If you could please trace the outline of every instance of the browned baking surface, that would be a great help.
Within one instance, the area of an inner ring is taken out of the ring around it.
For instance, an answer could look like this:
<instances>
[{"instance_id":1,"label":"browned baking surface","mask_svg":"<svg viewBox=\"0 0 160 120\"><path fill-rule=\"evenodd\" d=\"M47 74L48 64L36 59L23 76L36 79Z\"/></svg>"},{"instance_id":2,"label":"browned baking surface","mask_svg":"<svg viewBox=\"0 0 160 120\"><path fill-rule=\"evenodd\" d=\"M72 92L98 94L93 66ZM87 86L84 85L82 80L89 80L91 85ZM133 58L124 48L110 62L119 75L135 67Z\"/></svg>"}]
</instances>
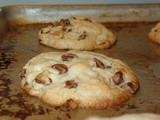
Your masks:
<instances>
[{"instance_id":1,"label":"browned baking surface","mask_svg":"<svg viewBox=\"0 0 160 120\"><path fill-rule=\"evenodd\" d=\"M43 52L56 51L66 51L64 50L59 50L50 48L42 45L38 43L38 38L37 34L41 27L47 26L42 24L26 25L11 27L10 26L6 33L1 35L0 44L0 118L7 120L10 119L21 119L32 120L36 119L41 120L47 119L52 120L82 120L90 116L101 116L105 117L112 116L117 116L126 113L139 113L148 112L160 114L160 73L160 45L151 42L147 40L147 35L150 30L155 24L155 22L122 22L116 23L110 22L112 23L102 23L105 25L117 35L118 41L115 45L109 49L93 51L107 55L111 57L120 59L128 64L137 76L140 82L140 88L136 95L131 99L127 102L117 107L103 110L88 110L82 109L70 110L64 107L51 107L43 103L36 98L30 96L24 91L20 88L20 79L18 75L20 71L27 61L36 55Z\"/></svg>"}]
</instances>

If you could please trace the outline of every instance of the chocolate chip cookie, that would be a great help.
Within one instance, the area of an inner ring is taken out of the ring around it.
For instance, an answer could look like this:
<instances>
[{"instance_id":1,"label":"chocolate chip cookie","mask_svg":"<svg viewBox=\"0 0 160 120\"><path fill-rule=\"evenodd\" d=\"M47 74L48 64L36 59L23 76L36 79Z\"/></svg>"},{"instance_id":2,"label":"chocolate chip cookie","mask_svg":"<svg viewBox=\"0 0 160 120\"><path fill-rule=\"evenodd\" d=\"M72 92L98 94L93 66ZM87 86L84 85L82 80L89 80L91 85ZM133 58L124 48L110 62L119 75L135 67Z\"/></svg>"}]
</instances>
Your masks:
<instances>
[{"instance_id":1,"label":"chocolate chip cookie","mask_svg":"<svg viewBox=\"0 0 160 120\"><path fill-rule=\"evenodd\" d=\"M53 106L61 106L65 105L73 109L78 107L85 108L93 108L100 109L112 107L120 104L131 98L137 91L139 87L139 83L135 75L127 65L118 59L114 59L98 53L89 52L85 51L69 51L67 52L53 52L43 53L36 56L27 62L20 74L21 80L22 78L21 84L22 88L26 90L30 95L35 96L42 100L45 103L47 103Z\"/></svg>"},{"instance_id":2,"label":"chocolate chip cookie","mask_svg":"<svg viewBox=\"0 0 160 120\"><path fill-rule=\"evenodd\" d=\"M73 16L67 19L62 19L58 21L47 27L40 30L38 35L40 43L45 45L48 46L59 49L71 49L82 50L86 50L103 49L108 48L114 44L116 40L116 38L114 34L103 25L99 23L92 19L85 17L77 16Z\"/></svg>"}]
</instances>

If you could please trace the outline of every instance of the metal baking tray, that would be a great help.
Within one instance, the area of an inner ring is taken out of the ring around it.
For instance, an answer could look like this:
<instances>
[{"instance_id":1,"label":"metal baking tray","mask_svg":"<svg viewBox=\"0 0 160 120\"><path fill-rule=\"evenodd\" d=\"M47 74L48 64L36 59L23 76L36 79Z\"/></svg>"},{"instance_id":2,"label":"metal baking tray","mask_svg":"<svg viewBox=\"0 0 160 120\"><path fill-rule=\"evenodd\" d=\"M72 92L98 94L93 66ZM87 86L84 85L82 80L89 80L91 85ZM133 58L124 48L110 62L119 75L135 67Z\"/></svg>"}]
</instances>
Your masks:
<instances>
[{"instance_id":1,"label":"metal baking tray","mask_svg":"<svg viewBox=\"0 0 160 120\"><path fill-rule=\"evenodd\" d=\"M43 119L52 120L83 120L92 116L107 117L111 117L129 113L153 113L160 114L160 45L149 41L147 37L149 31L160 19L160 4L146 4L142 5L65 5L29 5L11 6L1 7L0 10L0 119L7 120L45 120ZM30 96L20 88L20 79L18 75L20 71L27 61L36 55L44 52L55 51L67 51L63 50L53 49L39 44L37 34L41 28L47 26L47 23L53 22L61 18L66 18L71 15L83 15L92 17L103 24L116 34L118 42L109 49L99 50L94 51L111 57L120 59L128 64L137 76L140 82L140 88L135 96L125 103L113 108L101 110L89 109L82 109L70 110L64 107L52 107L43 103L36 98Z\"/></svg>"}]
</instances>

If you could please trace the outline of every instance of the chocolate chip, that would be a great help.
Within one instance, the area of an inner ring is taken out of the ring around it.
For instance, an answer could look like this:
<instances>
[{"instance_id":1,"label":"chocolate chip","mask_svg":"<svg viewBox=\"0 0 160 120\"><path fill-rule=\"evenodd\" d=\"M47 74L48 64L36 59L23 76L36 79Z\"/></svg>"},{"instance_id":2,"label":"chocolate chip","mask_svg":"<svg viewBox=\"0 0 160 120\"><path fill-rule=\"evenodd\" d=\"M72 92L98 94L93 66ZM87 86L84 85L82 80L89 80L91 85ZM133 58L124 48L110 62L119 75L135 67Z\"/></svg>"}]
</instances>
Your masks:
<instances>
[{"instance_id":1,"label":"chocolate chip","mask_svg":"<svg viewBox=\"0 0 160 120\"><path fill-rule=\"evenodd\" d=\"M35 78L35 82L39 84L50 85L52 83L52 79L47 76L49 75L45 73L42 73L38 74Z\"/></svg>"},{"instance_id":2,"label":"chocolate chip","mask_svg":"<svg viewBox=\"0 0 160 120\"><path fill-rule=\"evenodd\" d=\"M77 18L72 16L72 18L76 20Z\"/></svg>"},{"instance_id":3,"label":"chocolate chip","mask_svg":"<svg viewBox=\"0 0 160 120\"><path fill-rule=\"evenodd\" d=\"M43 30L41 30L40 33L43 34Z\"/></svg>"},{"instance_id":4,"label":"chocolate chip","mask_svg":"<svg viewBox=\"0 0 160 120\"><path fill-rule=\"evenodd\" d=\"M38 78L35 78L36 83L42 84L46 84L45 83L42 79Z\"/></svg>"},{"instance_id":5,"label":"chocolate chip","mask_svg":"<svg viewBox=\"0 0 160 120\"><path fill-rule=\"evenodd\" d=\"M93 22L90 20L92 19L86 18L84 20L89 22Z\"/></svg>"},{"instance_id":6,"label":"chocolate chip","mask_svg":"<svg viewBox=\"0 0 160 120\"><path fill-rule=\"evenodd\" d=\"M51 67L54 68L59 71L59 74L63 74L67 72L68 70L67 66L63 64L55 64Z\"/></svg>"},{"instance_id":7,"label":"chocolate chip","mask_svg":"<svg viewBox=\"0 0 160 120\"><path fill-rule=\"evenodd\" d=\"M73 30L71 29L67 29L64 25L62 28L63 31L70 32Z\"/></svg>"},{"instance_id":8,"label":"chocolate chip","mask_svg":"<svg viewBox=\"0 0 160 120\"><path fill-rule=\"evenodd\" d=\"M43 33L46 33L44 34L50 33L50 30L47 31Z\"/></svg>"},{"instance_id":9,"label":"chocolate chip","mask_svg":"<svg viewBox=\"0 0 160 120\"><path fill-rule=\"evenodd\" d=\"M29 85L27 82L24 84L25 87Z\"/></svg>"},{"instance_id":10,"label":"chocolate chip","mask_svg":"<svg viewBox=\"0 0 160 120\"><path fill-rule=\"evenodd\" d=\"M39 39L37 40L40 42L43 40Z\"/></svg>"},{"instance_id":11,"label":"chocolate chip","mask_svg":"<svg viewBox=\"0 0 160 120\"><path fill-rule=\"evenodd\" d=\"M69 19L61 19L59 23L61 26L66 26L70 25L70 23Z\"/></svg>"},{"instance_id":12,"label":"chocolate chip","mask_svg":"<svg viewBox=\"0 0 160 120\"><path fill-rule=\"evenodd\" d=\"M78 38L78 40L81 40L86 38L87 37L87 33L84 31Z\"/></svg>"},{"instance_id":13,"label":"chocolate chip","mask_svg":"<svg viewBox=\"0 0 160 120\"><path fill-rule=\"evenodd\" d=\"M78 104L75 100L71 99L68 99L65 104L69 109L74 109L78 108Z\"/></svg>"},{"instance_id":14,"label":"chocolate chip","mask_svg":"<svg viewBox=\"0 0 160 120\"><path fill-rule=\"evenodd\" d=\"M74 80L70 80L65 82L65 87L71 89L72 88L76 88L78 86L77 82L76 84Z\"/></svg>"},{"instance_id":15,"label":"chocolate chip","mask_svg":"<svg viewBox=\"0 0 160 120\"><path fill-rule=\"evenodd\" d=\"M120 87L123 89L128 91L133 94L137 92L136 91L133 84L130 82L127 83Z\"/></svg>"},{"instance_id":16,"label":"chocolate chip","mask_svg":"<svg viewBox=\"0 0 160 120\"><path fill-rule=\"evenodd\" d=\"M62 19L59 21L57 21L53 23L54 28L55 27L58 26L63 26L63 27L71 25L69 19Z\"/></svg>"},{"instance_id":17,"label":"chocolate chip","mask_svg":"<svg viewBox=\"0 0 160 120\"><path fill-rule=\"evenodd\" d=\"M112 78L113 82L117 85L118 85L123 82L123 73L119 71L117 72L116 72Z\"/></svg>"},{"instance_id":18,"label":"chocolate chip","mask_svg":"<svg viewBox=\"0 0 160 120\"><path fill-rule=\"evenodd\" d=\"M69 29L65 31L70 32L73 31L71 30L73 29Z\"/></svg>"},{"instance_id":19,"label":"chocolate chip","mask_svg":"<svg viewBox=\"0 0 160 120\"><path fill-rule=\"evenodd\" d=\"M106 66L107 69L113 68L110 66Z\"/></svg>"},{"instance_id":20,"label":"chocolate chip","mask_svg":"<svg viewBox=\"0 0 160 120\"><path fill-rule=\"evenodd\" d=\"M153 31L157 32L159 30L156 29Z\"/></svg>"},{"instance_id":21,"label":"chocolate chip","mask_svg":"<svg viewBox=\"0 0 160 120\"><path fill-rule=\"evenodd\" d=\"M64 25L62 28L63 31L66 31L66 27Z\"/></svg>"},{"instance_id":22,"label":"chocolate chip","mask_svg":"<svg viewBox=\"0 0 160 120\"><path fill-rule=\"evenodd\" d=\"M52 83L52 79L50 78L48 78L49 80L48 84L47 82L46 85L50 85Z\"/></svg>"},{"instance_id":23,"label":"chocolate chip","mask_svg":"<svg viewBox=\"0 0 160 120\"><path fill-rule=\"evenodd\" d=\"M20 75L19 73L20 78L24 78L26 73L26 69L23 69L20 73Z\"/></svg>"},{"instance_id":24,"label":"chocolate chip","mask_svg":"<svg viewBox=\"0 0 160 120\"><path fill-rule=\"evenodd\" d=\"M69 53L70 54L65 54L61 56L63 57L61 57L63 61L68 61L74 58L79 57L77 55Z\"/></svg>"},{"instance_id":25,"label":"chocolate chip","mask_svg":"<svg viewBox=\"0 0 160 120\"><path fill-rule=\"evenodd\" d=\"M99 60L100 59L94 58L94 60L96 63L96 65L98 68L105 69L105 65Z\"/></svg>"}]
</instances>

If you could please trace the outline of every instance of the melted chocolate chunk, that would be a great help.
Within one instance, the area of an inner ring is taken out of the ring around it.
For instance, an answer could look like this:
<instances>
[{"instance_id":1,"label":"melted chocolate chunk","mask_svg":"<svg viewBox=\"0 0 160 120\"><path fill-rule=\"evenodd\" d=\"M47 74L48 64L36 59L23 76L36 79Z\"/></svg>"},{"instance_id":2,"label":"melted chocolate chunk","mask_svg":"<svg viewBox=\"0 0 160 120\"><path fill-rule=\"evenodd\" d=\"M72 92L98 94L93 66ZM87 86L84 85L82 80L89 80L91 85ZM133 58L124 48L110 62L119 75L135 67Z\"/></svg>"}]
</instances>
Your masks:
<instances>
[{"instance_id":1,"label":"melted chocolate chunk","mask_svg":"<svg viewBox=\"0 0 160 120\"><path fill-rule=\"evenodd\" d=\"M116 72L112 78L113 82L117 85L121 84L123 81L123 73L119 71L117 72Z\"/></svg>"},{"instance_id":2,"label":"melted chocolate chunk","mask_svg":"<svg viewBox=\"0 0 160 120\"><path fill-rule=\"evenodd\" d=\"M69 53L70 54L65 54L61 56L63 57L61 57L63 61L68 61L74 58L77 58L77 55Z\"/></svg>"},{"instance_id":3,"label":"melted chocolate chunk","mask_svg":"<svg viewBox=\"0 0 160 120\"><path fill-rule=\"evenodd\" d=\"M133 84L130 82L127 83L120 87L123 89L128 91L133 94L137 93L136 92L136 91Z\"/></svg>"},{"instance_id":4,"label":"melted chocolate chunk","mask_svg":"<svg viewBox=\"0 0 160 120\"><path fill-rule=\"evenodd\" d=\"M71 109L76 109L78 107L78 103L74 100L72 99L68 99L66 102L66 106Z\"/></svg>"},{"instance_id":5,"label":"melted chocolate chunk","mask_svg":"<svg viewBox=\"0 0 160 120\"><path fill-rule=\"evenodd\" d=\"M59 71L59 74L63 74L67 72L68 70L67 66L63 64L55 64L51 67L54 68Z\"/></svg>"},{"instance_id":6,"label":"melted chocolate chunk","mask_svg":"<svg viewBox=\"0 0 160 120\"><path fill-rule=\"evenodd\" d=\"M50 85L52 83L52 79L46 76L44 78L44 73L41 73L37 75L35 79L35 82L39 84Z\"/></svg>"},{"instance_id":7,"label":"melted chocolate chunk","mask_svg":"<svg viewBox=\"0 0 160 120\"><path fill-rule=\"evenodd\" d=\"M84 20L89 22L93 22L90 20L92 19L86 18Z\"/></svg>"},{"instance_id":8,"label":"melted chocolate chunk","mask_svg":"<svg viewBox=\"0 0 160 120\"><path fill-rule=\"evenodd\" d=\"M71 89L72 88L76 88L78 86L77 82L76 84L74 80L68 80L70 81L66 81L65 86L67 88Z\"/></svg>"},{"instance_id":9,"label":"melted chocolate chunk","mask_svg":"<svg viewBox=\"0 0 160 120\"><path fill-rule=\"evenodd\" d=\"M78 38L78 40L82 40L86 38L87 37L87 33L84 31Z\"/></svg>"},{"instance_id":10,"label":"melted chocolate chunk","mask_svg":"<svg viewBox=\"0 0 160 120\"><path fill-rule=\"evenodd\" d=\"M95 58L94 59L96 63L96 65L98 68L105 69L105 66L99 59Z\"/></svg>"}]
</instances>

